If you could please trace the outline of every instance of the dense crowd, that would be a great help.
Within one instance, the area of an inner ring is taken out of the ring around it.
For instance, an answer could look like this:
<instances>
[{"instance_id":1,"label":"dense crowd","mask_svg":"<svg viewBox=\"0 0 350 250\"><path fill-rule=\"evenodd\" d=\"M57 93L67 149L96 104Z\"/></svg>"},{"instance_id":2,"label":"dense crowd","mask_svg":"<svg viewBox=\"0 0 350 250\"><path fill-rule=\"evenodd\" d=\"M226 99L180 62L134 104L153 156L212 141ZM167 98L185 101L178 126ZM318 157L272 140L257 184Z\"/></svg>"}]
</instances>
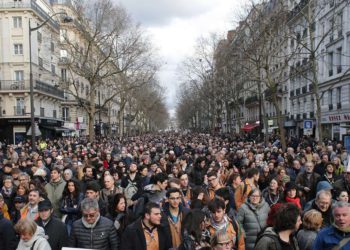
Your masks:
<instances>
[{"instance_id":1,"label":"dense crowd","mask_svg":"<svg viewBox=\"0 0 350 250\"><path fill-rule=\"evenodd\" d=\"M63 138L55 140L41 140L33 147L28 141L15 145L1 144L0 157L0 250L24 249L35 250L60 249L65 246L70 247L95 249L150 250L238 249L311 250L341 250L350 249L350 164L347 152L341 143L329 142L317 144L310 138L290 139L286 150L281 149L278 139L264 144L236 137L220 137L203 134L166 133L121 139L101 138L89 143L85 138Z\"/></svg>"}]
</instances>

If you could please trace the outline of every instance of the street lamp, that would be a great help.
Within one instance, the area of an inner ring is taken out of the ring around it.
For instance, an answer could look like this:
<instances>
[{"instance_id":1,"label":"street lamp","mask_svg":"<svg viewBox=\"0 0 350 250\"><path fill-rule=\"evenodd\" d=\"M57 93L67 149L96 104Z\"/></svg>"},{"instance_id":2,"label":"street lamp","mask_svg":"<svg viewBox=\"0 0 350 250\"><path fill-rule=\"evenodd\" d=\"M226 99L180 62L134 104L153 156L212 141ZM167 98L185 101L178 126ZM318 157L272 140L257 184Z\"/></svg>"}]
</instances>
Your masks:
<instances>
[{"instance_id":1,"label":"street lamp","mask_svg":"<svg viewBox=\"0 0 350 250\"><path fill-rule=\"evenodd\" d=\"M55 16L61 14L65 15L65 18L62 20L66 23L71 22L72 18L68 16L67 16L66 12L57 12L59 13L55 13L47 18L42 24L36 27L32 28L31 27L31 23L29 19L29 51L30 81L30 106L31 110L30 114L31 118L31 136L32 150L36 151L35 142L35 123L34 104L34 86L33 82L32 63L32 52L31 48L32 44L31 39L31 33L39 29L45 25Z\"/></svg>"}]
</instances>

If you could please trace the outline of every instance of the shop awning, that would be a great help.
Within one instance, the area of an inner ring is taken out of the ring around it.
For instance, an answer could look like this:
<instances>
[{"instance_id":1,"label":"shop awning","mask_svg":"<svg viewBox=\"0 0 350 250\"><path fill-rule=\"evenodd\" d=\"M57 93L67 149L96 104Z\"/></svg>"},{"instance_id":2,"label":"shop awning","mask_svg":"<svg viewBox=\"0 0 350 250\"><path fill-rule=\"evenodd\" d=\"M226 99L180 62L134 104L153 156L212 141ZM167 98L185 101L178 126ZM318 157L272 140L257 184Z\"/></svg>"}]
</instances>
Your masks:
<instances>
[{"instance_id":1,"label":"shop awning","mask_svg":"<svg viewBox=\"0 0 350 250\"><path fill-rule=\"evenodd\" d=\"M259 124L247 124L240 129L246 132L248 132L259 126Z\"/></svg>"},{"instance_id":2,"label":"shop awning","mask_svg":"<svg viewBox=\"0 0 350 250\"><path fill-rule=\"evenodd\" d=\"M63 132L68 133L74 131L73 129L68 128L64 127L50 126L41 126L46 129L53 130L56 132Z\"/></svg>"}]
</instances>

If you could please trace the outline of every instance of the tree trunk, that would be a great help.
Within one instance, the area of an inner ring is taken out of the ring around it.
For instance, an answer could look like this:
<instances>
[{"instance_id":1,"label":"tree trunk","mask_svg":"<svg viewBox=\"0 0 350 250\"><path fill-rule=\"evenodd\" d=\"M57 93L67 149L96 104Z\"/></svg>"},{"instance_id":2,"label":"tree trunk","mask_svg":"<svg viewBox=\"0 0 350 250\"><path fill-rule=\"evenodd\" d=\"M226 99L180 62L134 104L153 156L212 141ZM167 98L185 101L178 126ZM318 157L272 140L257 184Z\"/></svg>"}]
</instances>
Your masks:
<instances>
[{"instance_id":1,"label":"tree trunk","mask_svg":"<svg viewBox=\"0 0 350 250\"><path fill-rule=\"evenodd\" d=\"M95 91L90 91L90 106L88 114L89 116L89 141L92 142L93 142L95 136L94 125L94 118L96 111L95 101L96 97L95 95ZM93 86L92 83L91 86ZM91 89L93 89L92 87Z\"/></svg>"}]
</instances>

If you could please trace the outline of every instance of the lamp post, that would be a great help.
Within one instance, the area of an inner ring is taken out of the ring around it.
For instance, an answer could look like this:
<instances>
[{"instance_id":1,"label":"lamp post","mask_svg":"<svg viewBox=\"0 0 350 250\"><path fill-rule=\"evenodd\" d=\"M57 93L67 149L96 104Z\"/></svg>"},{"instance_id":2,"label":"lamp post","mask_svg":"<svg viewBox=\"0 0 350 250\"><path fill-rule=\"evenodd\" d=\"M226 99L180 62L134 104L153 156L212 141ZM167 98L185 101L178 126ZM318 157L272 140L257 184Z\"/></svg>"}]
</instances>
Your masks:
<instances>
[{"instance_id":1,"label":"lamp post","mask_svg":"<svg viewBox=\"0 0 350 250\"><path fill-rule=\"evenodd\" d=\"M31 33L39 29L45 25L55 16L61 14L66 15L64 19L64 22L71 22L72 18L68 17L65 12L57 12L59 13L55 13L47 18L42 24L36 27L32 28L31 27L31 23L29 19L29 62L30 70L29 68L30 74L30 106L31 110L30 114L31 118L31 136L32 150L36 151L35 142L35 123L34 102L34 85L33 81L32 62L32 48Z\"/></svg>"}]
</instances>

